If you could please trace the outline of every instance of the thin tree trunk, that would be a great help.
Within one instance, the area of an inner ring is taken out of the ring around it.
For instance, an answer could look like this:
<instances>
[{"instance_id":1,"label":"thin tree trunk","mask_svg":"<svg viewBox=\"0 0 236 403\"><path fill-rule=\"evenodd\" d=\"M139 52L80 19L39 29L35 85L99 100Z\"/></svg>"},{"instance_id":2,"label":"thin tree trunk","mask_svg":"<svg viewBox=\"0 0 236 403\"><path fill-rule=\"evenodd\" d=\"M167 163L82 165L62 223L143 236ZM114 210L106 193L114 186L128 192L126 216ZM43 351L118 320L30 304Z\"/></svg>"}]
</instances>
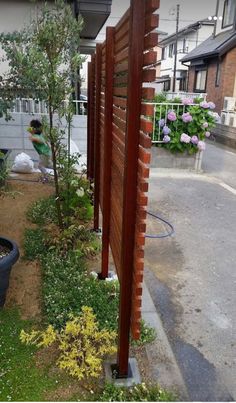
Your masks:
<instances>
[{"instance_id":1,"label":"thin tree trunk","mask_svg":"<svg viewBox=\"0 0 236 403\"><path fill-rule=\"evenodd\" d=\"M58 221L59 226L62 230L63 226L63 222L61 208L60 196L59 189L59 185L57 169L56 160L56 152L55 145L54 141L52 137L53 119L53 115L51 106L49 106L49 127L50 139L52 155L53 168L54 172L54 179L56 198L56 205Z\"/></svg>"}]
</instances>

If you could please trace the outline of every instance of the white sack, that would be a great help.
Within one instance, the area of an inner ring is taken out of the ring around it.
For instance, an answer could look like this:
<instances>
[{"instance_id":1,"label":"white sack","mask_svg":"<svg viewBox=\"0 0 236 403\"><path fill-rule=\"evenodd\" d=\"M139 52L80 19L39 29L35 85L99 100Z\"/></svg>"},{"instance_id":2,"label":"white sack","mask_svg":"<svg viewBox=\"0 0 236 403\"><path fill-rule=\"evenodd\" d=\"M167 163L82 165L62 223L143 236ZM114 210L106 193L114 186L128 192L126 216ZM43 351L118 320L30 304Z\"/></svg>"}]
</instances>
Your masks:
<instances>
[{"instance_id":1,"label":"white sack","mask_svg":"<svg viewBox=\"0 0 236 403\"><path fill-rule=\"evenodd\" d=\"M14 163L12 167L12 171L14 172L23 173L30 173L34 172L34 164L30 156L25 153L19 153L15 158Z\"/></svg>"}]
</instances>

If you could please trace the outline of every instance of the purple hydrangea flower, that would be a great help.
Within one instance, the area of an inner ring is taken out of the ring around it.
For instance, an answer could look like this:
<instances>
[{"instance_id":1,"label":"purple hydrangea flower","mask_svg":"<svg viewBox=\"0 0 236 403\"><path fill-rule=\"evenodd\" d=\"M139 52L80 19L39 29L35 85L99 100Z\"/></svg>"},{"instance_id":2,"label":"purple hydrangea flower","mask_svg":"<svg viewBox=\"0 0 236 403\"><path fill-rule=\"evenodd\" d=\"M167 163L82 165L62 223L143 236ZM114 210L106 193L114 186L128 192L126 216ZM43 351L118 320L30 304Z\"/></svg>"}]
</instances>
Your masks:
<instances>
[{"instance_id":1,"label":"purple hydrangea flower","mask_svg":"<svg viewBox=\"0 0 236 403\"><path fill-rule=\"evenodd\" d=\"M191 138L190 137L190 136L184 133L182 133L180 139L180 141L187 144L190 143Z\"/></svg>"},{"instance_id":2,"label":"purple hydrangea flower","mask_svg":"<svg viewBox=\"0 0 236 403\"><path fill-rule=\"evenodd\" d=\"M182 100L182 104L185 105L190 105L194 103L192 98L185 98Z\"/></svg>"},{"instance_id":3,"label":"purple hydrangea flower","mask_svg":"<svg viewBox=\"0 0 236 403\"><path fill-rule=\"evenodd\" d=\"M208 102L204 101L200 103L200 106L205 109L208 109L209 107L209 106Z\"/></svg>"},{"instance_id":4,"label":"purple hydrangea flower","mask_svg":"<svg viewBox=\"0 0 236 403\"><path fill-rule=\"evenodd\" d=\"M164 143L166 143L170 142L171 139L170 138L168 135L165 135L163 138Z\"/></svg>"},{"instance_id":5,"label":"purple hydrangea flower","mask_svg":"<svg viewBox=\"0 0 236 403\"><path fill-rule=\"evenodd\" d=\"M202 126L204 128L208 128L208 126L209 126L207 122L204 122Z\"/></svg>"},{"instance_id":6,"label":"purple hydrangea flower","mask_svg":"<svg viewBox=\"0 0 236 403\"><path fill-rule=\"evenodd\" d=\"M209 108L213 110L213 108L214 110L216 106L215 103L211 102L208 103Z\"/></svg>"},{"instance_id":7,"label":"purple hydrangea flower","mask_svg":"<svg viewBox=\"0 0 236 403\"><path fill-rule=\"evenodd\" d=\"M169 135L171 131L169 127L165 125L163 128L163 134L165 135Z\"/></svg>"},{"instance_id":8,"label":"purple hydrangea flower","mask_svg":"<svg viewBox=\"0 0 236 403\"><path fill-rule=\"evenodd\" d=\"M199 141L197 145L197 146L200 151L204 151L206 149L206 145L204 141Z\"/></svg>"},{"instance_id":9,"label":"purple hydrangea flower","mask_svg":"<svg viewBox=\"0 0 236 403\"><path fill-rule=\"evenodd\" d=\"M172 121L176 121L177 118L175 112L173 111L169 111L168 116L167 114L168 120Z\"/></svg>"},{"instance_id":10,"label":"purple hydrangea flower","mask_svg":"<svg viewBox=\"0 0 236 403\"><path fill-rule=\"evenodd\" d=\"M165 124L165 119L160 119L159 122L159 127L163 127Z\"/></svg>"},{"instance_id":11,"label":"purple hydrangea flower","mask_svg":"<svg viewBox=\"0 0 236 403\"><path fill-rule=\"evenodd\" d=\"M192 121L193 120L192 116L188 111L187 113L183 113L182 118L183 122L187 123Z\"/></svg>"},{"instance_id":12,"label":"purple hydrangea flower","mask_svg":"<svg viewBox=\"0 0 236 403\"><path fill-rule=\"evenodd\" d=\"M205 135L208 139L209 138L211 134L208 130L207 132L206 130Z\"/></svg>"},{"instance_id":13,"label":"purple hydrangea flower","mask_svg":"<svg viewBox=\"0 0 236 403\"><path fill-rule=\"evenodd\" d=\"M195 135L194 134L191 138L191 143L197 145L199 141L198 137Z\"/></svg>"}]
</instances>

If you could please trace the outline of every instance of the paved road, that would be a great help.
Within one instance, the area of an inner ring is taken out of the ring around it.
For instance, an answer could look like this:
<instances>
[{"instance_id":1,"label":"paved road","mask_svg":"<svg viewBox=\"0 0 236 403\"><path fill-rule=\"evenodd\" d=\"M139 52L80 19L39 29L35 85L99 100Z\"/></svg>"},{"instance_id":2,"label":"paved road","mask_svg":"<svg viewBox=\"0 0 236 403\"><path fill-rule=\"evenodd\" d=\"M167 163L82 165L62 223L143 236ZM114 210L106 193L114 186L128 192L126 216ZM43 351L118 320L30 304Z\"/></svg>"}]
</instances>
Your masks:
<instances>
[{"instance_id":1,"label":"paved road","mask_svg":"<svg viewBox=\"0 0 236 403\"><path fill-rule=\"evenodd\" d=\"M174 225L175 235L170 238L147 240L146 249L146 281L155 304L161 315L163 323L188 389L191 401L227 401L236 399L236 231L236 154L209 143L203 166L206 174L200 175L165 173L165 171L152 170L149 197L149 210L158 213L168 219ZM153 234L163 232L165 227L150 217L147 231Z\"/></svg>"}]
</instances>

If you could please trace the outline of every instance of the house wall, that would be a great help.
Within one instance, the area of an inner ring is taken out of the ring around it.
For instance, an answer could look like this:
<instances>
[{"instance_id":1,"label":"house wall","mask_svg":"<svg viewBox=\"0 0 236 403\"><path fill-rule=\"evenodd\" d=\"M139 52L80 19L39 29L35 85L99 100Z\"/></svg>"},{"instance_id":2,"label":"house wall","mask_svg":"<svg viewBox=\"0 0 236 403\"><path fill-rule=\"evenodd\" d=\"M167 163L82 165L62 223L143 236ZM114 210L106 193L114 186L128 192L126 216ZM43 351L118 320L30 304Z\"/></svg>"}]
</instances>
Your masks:
<instances>
[{"instance_id":1,"label":"house wall","mask_svg":"<svg viewBox=\"0 0 236 403\"><path fill-rule=\"evenodd\" d=\"M222 59L221 64L220 84L218 87L215 85L217 68L217 60L210 61L208 65L206 93L207 92L209 100L213 101L216 105L216 110L219 114L223 109L224 97L231 97L236 96L236 89L235 85L236 81L236 48L234 48ZM189 70L188 92L194 92L195 76L195 67L191 67Z\"/></svg>"},{"instance_id":2,"label":"house wall","mask_svg":"<svg viewBox=\"0 0 236 403\"><path fill-rule=\"evenodd\" d=\"M178 41L178 49L177 60L177 67L176 65L177 73L177 78L181 71L187 71L188 67L182 64L181 60L186 54L190 52L194 49L210 36L212 35L213 30L213 26L209 25L203 25L200 29L191 32L181 36ZM174 63L174 55L171 57L169 57L169 46L174 43L174 39L166 45L166 58L161 61L161 77L168 75L173 79ZM185 47L187 48L187 52L183 52L183 47L184 39L186 40ZM178 91L179 82L177 79L176 86L176 91ZM171 82L172 85L172 79Z\"/></svg>"}]
</instances>

